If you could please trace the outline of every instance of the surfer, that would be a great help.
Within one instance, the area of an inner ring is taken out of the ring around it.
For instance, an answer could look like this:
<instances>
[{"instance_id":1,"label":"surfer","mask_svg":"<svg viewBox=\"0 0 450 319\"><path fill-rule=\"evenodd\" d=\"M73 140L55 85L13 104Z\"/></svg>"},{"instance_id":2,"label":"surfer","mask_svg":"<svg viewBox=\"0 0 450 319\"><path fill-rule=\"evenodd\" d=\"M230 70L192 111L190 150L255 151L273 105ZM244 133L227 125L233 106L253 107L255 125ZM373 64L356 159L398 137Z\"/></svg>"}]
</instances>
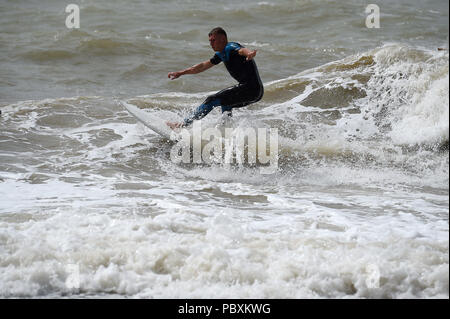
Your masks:
<instances>
[{"instance_id":1,"label":"surfer","mask_svg":"<svg viewBox=\"0 0 450 319\"><path fill-rule=\"evenodd\" d=\"M231 116L233 108L237 108L245 106L258 101L262 98L264 91L262 82L260 78L256 64L253 59L258 50L250 50L235 42L228 42L227 35L225 31L221 27L216 27L209 32L209 41L212 48L215 52L214 56L209 60L200 63L181 71L168 73L168 77L172 80L186 74L196 74L204 71L223 61L228 71L233 78L238 81L238 84L222 90L215 94L207 97L205 101L198 107L181 123L173 122L167 122L166 124L173 129L179 127L184 127L190 125L194 120L198 120L204 117L215 107L220 105L223 114Z\"/></svg>"}]
</instances>

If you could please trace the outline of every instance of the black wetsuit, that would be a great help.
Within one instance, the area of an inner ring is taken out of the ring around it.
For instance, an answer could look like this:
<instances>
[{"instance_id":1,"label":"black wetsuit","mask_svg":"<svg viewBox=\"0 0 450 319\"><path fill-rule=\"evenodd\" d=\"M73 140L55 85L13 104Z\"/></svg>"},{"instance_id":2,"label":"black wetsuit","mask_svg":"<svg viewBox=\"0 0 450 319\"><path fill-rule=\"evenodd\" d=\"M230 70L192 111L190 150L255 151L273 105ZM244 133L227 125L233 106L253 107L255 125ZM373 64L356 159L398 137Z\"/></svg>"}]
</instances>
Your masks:
<instances>
[{"instance_id":1,"label":"black wetsuit","mask_svg":"<svg viewBox=\"0 0 450 319\"><path fill-rule=\"evenodd\" d=\"M209 60L212 64L216 65L223 62L232 77L239 82L238 84L220 91L215 94L210 96L195 110L193 114L184 120L184 126L189 125L194 120L200 119L206 115L216 106L221 105L223 112L230 112L227 114L231 115L231 109L245 106L258 101L262 98L264 91L262 82L260 78L256 64L253 59L248 61L245 56L241 56L238 52L242 47L240 44L233 42L228 42L224 50L218 52Z\"/></svg>"}]
</instances>

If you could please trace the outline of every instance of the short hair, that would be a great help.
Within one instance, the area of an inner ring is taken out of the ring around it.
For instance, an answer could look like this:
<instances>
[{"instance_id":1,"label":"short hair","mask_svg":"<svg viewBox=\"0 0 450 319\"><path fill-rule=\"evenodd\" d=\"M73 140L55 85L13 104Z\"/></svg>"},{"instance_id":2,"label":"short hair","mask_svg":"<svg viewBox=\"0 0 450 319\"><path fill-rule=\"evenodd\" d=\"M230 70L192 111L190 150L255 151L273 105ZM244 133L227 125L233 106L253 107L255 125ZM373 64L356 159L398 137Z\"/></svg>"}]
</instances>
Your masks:
<instances>
[{"instance_id":1,"label":"short hair","mask_svg":"<svg viewBox=\"0 0 450 319\"><path fill-rule=\"evenodd\" d=\"M215 34L219 34L224 35L227 39L227 35L224 29L220 27L216 27L214 28L209 32L208 36L215 35Z\"/></svg>"}]
</instances>

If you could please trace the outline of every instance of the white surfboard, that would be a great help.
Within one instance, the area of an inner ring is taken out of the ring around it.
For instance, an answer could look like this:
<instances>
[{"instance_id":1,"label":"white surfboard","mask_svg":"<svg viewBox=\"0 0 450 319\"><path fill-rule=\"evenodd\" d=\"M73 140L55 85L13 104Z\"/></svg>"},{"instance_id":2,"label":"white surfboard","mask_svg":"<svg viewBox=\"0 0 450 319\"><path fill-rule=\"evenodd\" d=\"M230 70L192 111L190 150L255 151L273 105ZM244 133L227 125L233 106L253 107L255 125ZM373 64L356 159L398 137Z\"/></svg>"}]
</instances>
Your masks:
<instances>
[{"instance_id":1,"label":"white surfboard","mask_svg":"<svg viewBox=\"0 0 450 319\"><path fill-rule=\"evenodd\" d=\"M176 134L172 135L173 131L167 126L166 121L151 113L143 110L134 105L121 100L117 101L132 115L140 122L149 128L163 137L171 140L171 136L176 140Z\"/></svg>"}]
</instances>

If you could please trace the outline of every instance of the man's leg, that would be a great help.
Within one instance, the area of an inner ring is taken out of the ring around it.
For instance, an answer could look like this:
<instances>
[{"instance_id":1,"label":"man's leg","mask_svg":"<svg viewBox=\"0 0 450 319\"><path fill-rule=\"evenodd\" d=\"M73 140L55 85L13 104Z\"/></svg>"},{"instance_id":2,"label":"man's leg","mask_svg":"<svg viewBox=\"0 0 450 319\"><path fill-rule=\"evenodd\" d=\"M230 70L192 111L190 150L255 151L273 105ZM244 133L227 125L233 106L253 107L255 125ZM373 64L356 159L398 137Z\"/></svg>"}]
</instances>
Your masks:
<instances>
[{"instance_id":1,"label":"man's leg","mask_svg":"<svg viewBox=\"0 0 450 319\"><path fill-rule=\"evenodd\" d=\"M256 102L260 100L263 94L263 88L240 84L226 89L216 94L220 99L222 103L222 113L226 113L228 116L232 116L232 108L238 108L243 107Z\"/></svg>"},{"instance_id":2,"label":"man's leg","mask_svg":"<svg viewBox=\"0 0 450 319\"><path fill-rule=\"evenodd\" d=\"M184 119L184 121L183 126L187 126L191 124L194 120L198 120L202 118L208 114L214 107L220 105L220 99L219 99L214 95L209 97L191 114L191 115Z\"/></svg>"},{"instance_id":3,"label":"man's leg","mask_svg":"<svg viewBox=\"0 0 450 319\"><path fill-rule=\"evenodd\" d=\"M191 124L194 120L198 120L202 118L208 114L213 108L219 105L223 105L222 108L222 112L228 112L231 117L231 108L234 106L226 106L226 103L222 103L222 101L236 101L240 99L244 98L245 89L242 85L239 84L222 90L213 95L209 96L191 115L184 119L183 126L187 126Z\"/></svg>"},{"instance_id":4,"label":"man's leg","mask_svg":"<svg viewBox=\"0 0 450 319\"><path fill-rule=\"evenodd\" d=\"M184 121L183 126L188 126L195 120L199 120L205 116L215 107L222 104L222 113L227 113L230 117L232 108L239 108L256 102L260 100L263 94L263 88L243 84L239 84L232 87L227 88L209 97L189 116Z\"/></svg>"}]
</instances>

